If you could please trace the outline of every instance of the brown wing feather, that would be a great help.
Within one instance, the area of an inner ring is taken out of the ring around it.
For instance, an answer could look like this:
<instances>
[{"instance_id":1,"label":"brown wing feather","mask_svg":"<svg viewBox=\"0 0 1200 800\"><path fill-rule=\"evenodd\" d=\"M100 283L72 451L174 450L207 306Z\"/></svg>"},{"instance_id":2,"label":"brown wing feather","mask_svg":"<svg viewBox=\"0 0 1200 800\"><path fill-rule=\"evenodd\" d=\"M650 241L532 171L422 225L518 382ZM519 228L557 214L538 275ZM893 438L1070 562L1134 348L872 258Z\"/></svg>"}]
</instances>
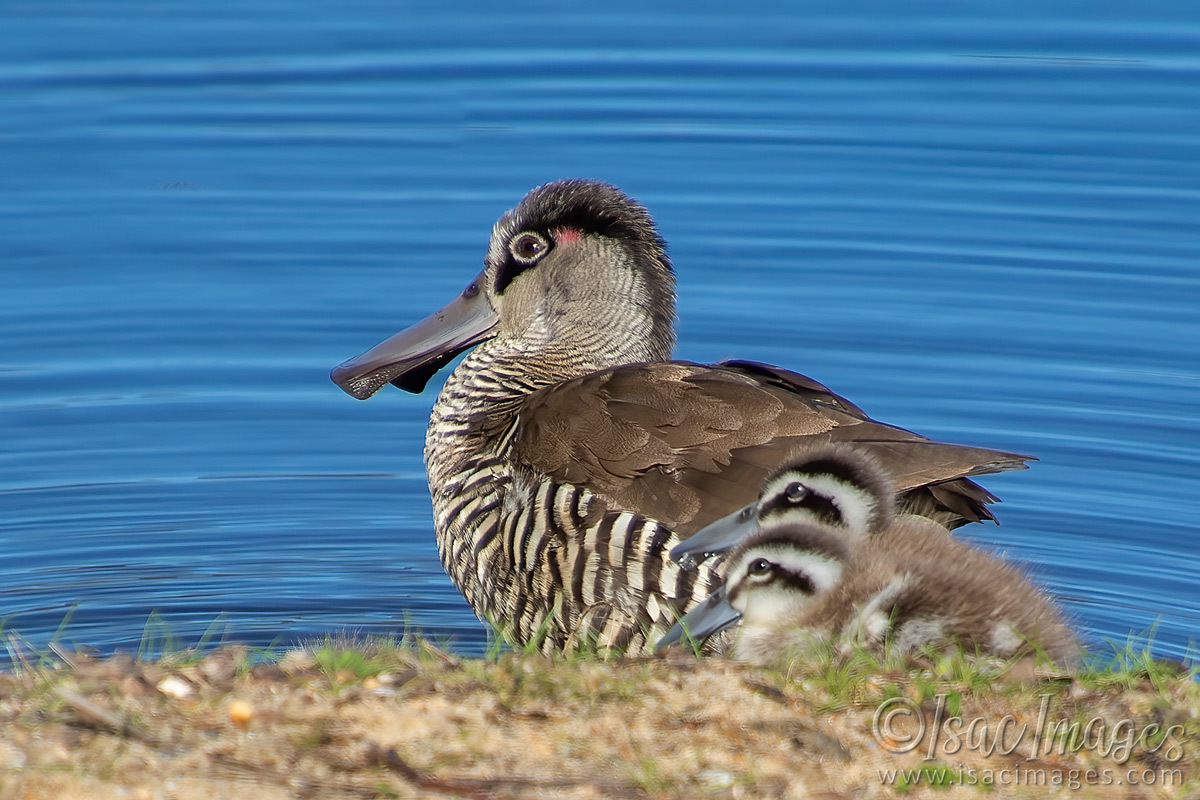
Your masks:
<instances>
[{"instance_id":1,"label":"brown wing feather","mask_svg":"<svg viewBox=\"0 0 1200 800\"><path fill-rule=\"evenodd\" d=\"M909 431L872 420L861 409L810 378L780 368L741 361L708 366L679 361L630 365L601 371L530 394L518 411L514 441L515 459L536 471L588 488L621 507L649 516L686 535L754 499L766 474L798 448L834 441L854 442L871 452L890 473L904 502L906 492L930 508L916 508L917 513L942 514L952 524L992 517L985 504L996 498L964 477L1023 467L1027 457L999 451L934 442Z\"/></svg>"}]
</instances>

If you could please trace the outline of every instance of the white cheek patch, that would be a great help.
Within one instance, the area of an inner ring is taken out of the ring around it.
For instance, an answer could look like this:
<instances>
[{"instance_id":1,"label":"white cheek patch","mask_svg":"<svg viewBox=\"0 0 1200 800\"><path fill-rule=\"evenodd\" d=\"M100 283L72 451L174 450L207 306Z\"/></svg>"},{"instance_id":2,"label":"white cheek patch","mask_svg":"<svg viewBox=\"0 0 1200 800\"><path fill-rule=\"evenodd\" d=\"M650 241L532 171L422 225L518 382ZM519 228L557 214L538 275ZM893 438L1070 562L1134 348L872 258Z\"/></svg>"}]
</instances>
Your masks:
<instances>
[{"instance_id":1,"label":"white cheek patch","mask_svg":"<svg viewBox=\"0 0 1200 800\"><path fill-rule=\"evenodd\" d=\"M811 601L810 597L801 593L774 586L767 586L754 591L745 592L737 599L745 601L737 605L743 605L742 630L749 632L753 629L768 628L777 628L796 618Z\"/></svg>"}]
</instances>

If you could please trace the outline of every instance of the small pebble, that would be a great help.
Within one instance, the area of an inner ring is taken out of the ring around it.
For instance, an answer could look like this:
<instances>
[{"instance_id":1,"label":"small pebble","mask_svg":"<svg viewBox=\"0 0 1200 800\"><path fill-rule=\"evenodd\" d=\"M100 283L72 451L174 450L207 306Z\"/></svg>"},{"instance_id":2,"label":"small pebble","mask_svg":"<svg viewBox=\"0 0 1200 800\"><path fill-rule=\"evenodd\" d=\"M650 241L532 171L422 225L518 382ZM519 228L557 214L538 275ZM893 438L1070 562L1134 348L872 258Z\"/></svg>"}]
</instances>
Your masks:
<instances>
[{"instance_id":1,"label":"small pebble","mask_svg":"<svg viewBox=\"0 0 1200 800\"><path fill-rule=\"evenodd\" d=\"M254 715L254 708L249 702L241 700L233 700L229 706L229 715L232 722L238 728L243 730L247 729Z\"/></svg>"},{"instance_id":2,"label":"small pebble","mask_svg":"<svg viewBox=\"0 0 1200 800\"><path fill-rule=\"evenodd\" d=\"M709 793L713 793L728 789L734 785L735 778L732 774L724 770L716 769L708 769L700 772L695 775L696 780L700 783L704 791Z\"/></svg>"},{"instance_id":3,"label":"small pebble","mask_svg":"<svg viewBox=\"0 0 1200 800\"><path fill-rule=\"evenodd\" d=\"M195 694L195 690L194 686L185 680L177 676L167 676L157 683L157 689L162 693L180 700L190 698Z\"/></svg>"}]
</instances>

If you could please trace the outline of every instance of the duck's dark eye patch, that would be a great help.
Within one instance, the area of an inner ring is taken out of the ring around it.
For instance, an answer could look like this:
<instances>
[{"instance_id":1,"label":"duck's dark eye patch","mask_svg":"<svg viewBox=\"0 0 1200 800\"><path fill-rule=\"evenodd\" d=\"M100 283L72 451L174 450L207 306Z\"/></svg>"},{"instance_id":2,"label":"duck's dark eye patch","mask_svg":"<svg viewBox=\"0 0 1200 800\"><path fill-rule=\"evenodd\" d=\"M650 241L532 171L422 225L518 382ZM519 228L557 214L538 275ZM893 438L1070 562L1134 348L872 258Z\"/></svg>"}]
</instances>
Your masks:
<instances>
[{"instance_id":1,"label":"duck's dark eye patch","mask_svg":"<svg viewBox=\"0 0 1200 800\"><path fill-rule=\"evenodd\" d=\"M534 265L552 249L553 245L549 239L536 232L526 231L511 238L508 243L509 257L499 267L496 278L495 293L501 294L517 275Z\"/></svg>"}]
</instances>

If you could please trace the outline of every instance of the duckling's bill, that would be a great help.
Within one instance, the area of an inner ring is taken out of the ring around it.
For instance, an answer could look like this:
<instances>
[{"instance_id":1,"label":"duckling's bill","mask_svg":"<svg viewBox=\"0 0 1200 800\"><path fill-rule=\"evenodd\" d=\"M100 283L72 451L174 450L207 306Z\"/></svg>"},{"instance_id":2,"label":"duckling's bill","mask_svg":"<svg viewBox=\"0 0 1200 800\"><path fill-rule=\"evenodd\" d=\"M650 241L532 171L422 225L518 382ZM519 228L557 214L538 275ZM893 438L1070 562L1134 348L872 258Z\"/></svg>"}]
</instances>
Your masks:
<instances>
[{"instance_id":1,"label":"duckling's bill","mask_svg":"<svg viewBox=\"0 0 1200 800\"><path fill-rule=\"evenodd\" d=\"M709 524L674 547L670 552L671 557L686 569L694 568L697 563L710 556L726 552L758 530L759 501L755 501Z\"/></svg>"},{"instance_id":2,"label":"duckling's bill","mask_svg":"<svg viewBox=\"0 0 1200 800\"><path fill-rule=\"evenodd\" d=\"M703 642L706 638L722 631L739 621L743 615L728 602L725 587L719 587L706 600L679 619L671 629L656 643L656 649L660 650L674 644L680 643L685 637L697 643Z\"/></svg>"},{"instance_id":3,"label":"duckling's bill","mask_svg":"<svg viewBox=\"0 0 1200 800\"><path fill-rule=\"evenodd\" d=\"M358 399L367 399L388 382L414 394L421 392L430 378L462 351L493 336L499 318L482 289L484 274L480 273L452 302L423 320L396 334L367 351L334 367L330 378L347 393Z\"/></svg>"}]
</instances>

